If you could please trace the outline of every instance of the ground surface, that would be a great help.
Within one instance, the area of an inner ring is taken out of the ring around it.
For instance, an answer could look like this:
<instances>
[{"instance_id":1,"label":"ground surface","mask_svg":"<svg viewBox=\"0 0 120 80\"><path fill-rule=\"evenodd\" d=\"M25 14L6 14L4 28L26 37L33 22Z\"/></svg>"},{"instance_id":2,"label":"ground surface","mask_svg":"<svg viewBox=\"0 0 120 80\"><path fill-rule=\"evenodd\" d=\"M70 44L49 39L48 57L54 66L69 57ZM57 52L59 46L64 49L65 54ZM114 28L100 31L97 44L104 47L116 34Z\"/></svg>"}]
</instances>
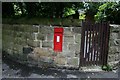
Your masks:
<instances>
[{"instance_id":1,"label":"ground surface","mask_svg":"<svg viewBox=\"0 0 120 80\"><path fill-rule=\"evenodd\" d=\"M2 74L3 80L7 80L7 79L4 78L11 78L9 79L8 80L17 80L15 79L11 79L14 78L56 78L60 80L63 78L117 78L118 76L118 72L112 72L114 71L108 72L103 72L105 71L99 72L83 72L76 70L68 70L62 69L64 70L58 69L47 69L37 68L33 68L23 65L22 65L18 63L16 63L7 59L4 59L2 65Z\"/></svg>"}]
</instances>

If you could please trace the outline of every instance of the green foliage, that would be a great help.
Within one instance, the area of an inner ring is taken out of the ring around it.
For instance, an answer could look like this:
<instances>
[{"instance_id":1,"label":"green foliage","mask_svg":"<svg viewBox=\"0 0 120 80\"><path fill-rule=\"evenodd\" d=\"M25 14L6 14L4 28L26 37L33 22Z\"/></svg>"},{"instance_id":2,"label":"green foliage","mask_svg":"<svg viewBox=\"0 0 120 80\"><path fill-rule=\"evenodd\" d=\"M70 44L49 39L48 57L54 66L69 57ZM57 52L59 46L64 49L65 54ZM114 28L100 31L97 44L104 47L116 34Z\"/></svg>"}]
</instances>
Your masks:
<instances>
[{"instance_id":1,"label":"green foliage","mask_svg":"<svg viewBox=\"0 0 120 80\"><path fill-rule=\"evenodd\" d=\"M109 65L103 65L102 68L102 70L108 71L112 71L112 67Z\"/></svg>"},{"instance_id":2,"label":"green foliage","mask_svg":"<svg viewBox=\"0 0 120 80\"><path fill-rule=\"evenodd\" d=\"M71 8L65 8L65 11L63 16L65 17L69 15L75 14L75 10L74 10Z\"/></svg>"},{"instance_id":3,"label":"green foliage","mask_svg":"<svg viewBox=\"0 0 120 80\"><path fill-rule=\"evenodd\" d=\"M100 21L110 21L111 23L115 23L113 22L118 23L119 23L118 17L120 14L120 1L119 3L113 2L109 2L105 3L103 5L99 6L97 14L95 16L95 20L99 22Z\"/></svg>"},{"instance_id":4,"label":"green foliage","mask_svg":"<svg viewBox=\"0 0 120 80\"><path fill-rule=\"evenodd\" d=\"M84 7L86 8L85 9L86 15L90 15L91 16L96 14L98 10L98 7L103 3L97 2L91 2L87 3L84 3L88 5Z\"/></svg>"},{"instance_id":5,"label":"green foliage","mask_svg":"<svg viewBox=\"0 0 120 80\"><path fill-rule=\"evenodd\" d=\"M85 14L81 14L79 17L79 19L84 20L86 15Z\"/></svg>"},{"instance_id":6,"label":"green foliage","mask_svg":"<svg viewBox=\"0 0 120 80\"><path fill-rule=\"evenodd\" d=\"M2 7L3 9L3 14L4 12L3 16L4 18L8 17L12 17L16 18L23 17L31 18L35 17L44 18L62 18L72 14L75 14L75 11L79 10L78 9L83 7L82 1L81 3L77 3L71 2L70 3L68 2L67 4L63 2L59 2L58 4L58 2L50 3L40 2L42 3L36 2L21 2L23 3L17 2L12 3L14 2L11 3L3 3ZM8 5L9 7L9 8L7 7Z\"/></svg>"},{"instance_id":7,"label":"green foliage","mask_svg":"<svg viewBox=\"0 0 120 80\"><path fill-rule=\"evenodd\" d=\"M69 16L69 15L74 16L74 18L75 20L75 16L79 15L79 14L76 13L77 10L82 9L84 8L85 10L85 14L80 15L80 16L81 19L84 19L85 17L85 16L89 18L94 19L94 17L97 22L98 20L98 22L102 20L103 21L110 21L112 23L118 23L120 24L119 18L120 14L120 2L76 2L78 3L74 2L66 2L68 3L62 2L47 3L43 2L39 3L40 2L32 2L28 3L30 2L15 3L17 2L5 3L6 2L2 3L2 14L3 18L7 18L5 17L17 19L23 17L28 19L31 18L51 18L49 19L58 18L63 18ZM13 22L15 20L11 20L12 23ZM37 23L40 21L36 21ZM43 19L42 21L44 21Z\"/></svg>"}]
</instances>

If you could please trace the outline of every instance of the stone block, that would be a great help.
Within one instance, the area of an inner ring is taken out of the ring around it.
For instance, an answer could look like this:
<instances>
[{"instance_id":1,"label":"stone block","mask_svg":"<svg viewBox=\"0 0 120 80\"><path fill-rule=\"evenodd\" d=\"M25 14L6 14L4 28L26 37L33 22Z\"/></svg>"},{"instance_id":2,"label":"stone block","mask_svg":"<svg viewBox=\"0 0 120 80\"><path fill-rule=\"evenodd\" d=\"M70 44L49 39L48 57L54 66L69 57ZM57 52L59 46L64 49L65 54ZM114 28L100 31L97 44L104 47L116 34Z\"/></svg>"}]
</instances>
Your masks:
<instances>
[{"instance_id":1,"label":"stone block","mask_svg":"<svg viewBox=\"0 0 120 80\"><path fill-rule=\"evenodd\" d=\"M45 34L39 33L37 37L38 40L45 40Z\"/></svg>"},{"instance_id":2,"label":"stone block","mask_svg":"<svg viewBox=\"0 0 120 80\"><path fill-rule=\"evenodd\" d=\"M118 47L119 46L111 46L109 49L109 53L112 54L118 53L119 52Z\"/></svg>"},{"instance_id":3,"label":"stone block","mask_svg":"<svg viewBox=\"0 0 120 80\"><path fill-rule=\"evenodd\" d=\"M114 40L111 40L110 38L109 42L109 46L115 46Z\"/></svg>"},{"instance_id":4,"label":"stone block","mask_svg":"<svg viewBox=\"0 0 120 80\"><path fill-rule=\"evenodd\" d=\"M116 41L115 39L116 45L120 47L120 39L116 39Z\"/></svg>"},{"instance_id":5,"label":"stone block","mask_svg":"<svg viewBox=\"0 0 120 80\"><path fill-rule=\"evenodd\" d=\"M111 33L110 35L110 39L112 39L113 40L118 38L118 33Z\"/></svg>"},{"instance_id":6,"label":"stone block","mask_svg":"<svg viewBox=\"0 0 120 80\"><path fill-rule=\"evenodd\" d=\"M36 48L34 48L33 52L35 56L39 57L43 56L47 56L46 57L53 55L51 54L50 53L50 52L38 47Z\"/></svg>"},{"instance_id":7,"label":"stone block","mask_svg":"<svg viewBox=\"0 0 120 80\"><path fill-rule=\"evenodd\" d=\"M41 59L41 61L49 63L52 63L53 62L53 58L44 56L40 57Z\"/></svg>"},{"instance_id":8,"label":"stone block","mask_svg":"<svg viewBox=\"0 0 120 80\"><path fill-rule=\"evenodd\" d=\"M52 41L53 43L54 38L54 34L50 33L52 34L47 34L46 37L47 37L47 41Z\"/></svg>"},{"instance_id":9,"label":"stone block","mask_svg":"<svg viewBox=\"0 0 120 80\"><path fill-rule=\"evenodd\" d=\"M74 43L74 37L72 36L64 36L63 40L64 39L63 41L69 43Z\"/></svg>"},{"instance_id":10,"label":"stone block","mask_svg":"<svg viewBox=\"0 0 120 80\"><path fill-rule=\"evenodd\" d=\"M120 39L120 31L118 34L118 39Z\"/></svg>"},{"instance_id":11,"label":"stone block","mask_svg":"<svg viewBox=\"0 0 120 80\"><path fill-rule=\"evenodd\" d=\"M78 67L79 65L79 58L75 57L73 58L68 58L67 61L67 65Z\"/></svg>"},{"instance_id":12,"label":"stone block","mask_svg":"<svg viewBox=\"0 0 120 80\"><path fill-rule=\"evenodd\" d=\"M69 50L72 51L78 51L79 53L80 49L80 44L69 44Z\"/></svg>"},{"instance_id":13,"label":"stone block","mask_svg":"<svg viewBox=\"0 0 120 80\"><path fill-rule=\"evenodd\" d=\"M53 48L53 42L43 41L42 43L42 47L45 48L45 47L48 48Z\"/></svg>"},{"instance_id":14,"label":"stone block","mask_svg":"<svg viewBox=\"0 0 120 80\"><path fill-rule=\"evenodd\" d=\"M64 51L68 50L69 47L67 46L70 45L66 42L63 42L63 48L62 46L63 50Z\"/></svg>"},{"instance_id":15,"label":"stone block","mask_svg":"<svg viewBox=\"0 0 120 80\"><path fill-rule=\"evenodd\" d=\"M81 27L74 27L73 30L74 33L81 33Z\"/></svg>"},{"instance_id":16,"label":"stone block","mask_svg":"<svg viewBox=\"0 0 120 80\"><path fill-rule=\"evenodd\" d=\"M112 32L119 32L120 30L120 26L118 25L110 25L111 27Z\"/></svg>"},{"instance_id":17,"label":"stone block","mask_svg":"<svg viewBox=\"0 0 120 80\"><path fill-rule=\"evenodd\" d=\"M80 57L80 51L75 51L75 57Z\"/></svg>"},{"instance_id":18,"label":"stone block","mask_svg":"<svg viewBox=\"0 0 120 80\"><path fill-rule=\"evenodd\" d=\"M14 51L18 53L23 53L23 46L22 45L14 44L13 47L13 51Z\"/></svg>"},{"instance_id":19,"label":"stone block","mask_svg":"<svg viewBox=\"0 0 120 80\"><path fill-rule=\"evenodd\" d=\"M76 34L75 37L75 42L80 44L81 42L81 34Z\"/></svg>"},{"instance_id":20,"label":"stone block","mask_svg":"<svg viewBox=\"0 0 120 80\"><path fill-rule=\"evenodd\" d=\"M38 41L33 41L33 46L36 47L40 47L40 42Z\"/></svg>"},{"instance_id":21,"label":"stone block","mask_svg":"<svg viewBox=\"0 0 120 80\"><path fill-rule=\"evenodd\" d=\"M71 28L69 27L64 27L64 32L70 32L71 30Z\"/></svg>"},{"instance_id":22,"label":"stone block","mask_svg":"<svg viewBox=\"0 0 120 80\"><path fill-rule=\"evenodd\" d=\"M32 28L32 32L38 32L38 27L36 26L32 26L34 27L30 27Z\"/></svg>"},{"instance_id":23,"label":"stone block","mask_svg":"<svg viewBox=\"0 0 120 80\"><path fill-rule=\"evenodd\" d=\"M67 62L66 58L62 58L56 57L54 61L56 63L54 64L61 65L66 65L66 60Z\"/></svg>"},{"instance_id":24,"label":"stone block","mask_svg":"<svg viewBox=\"0 0 120 80\"><path fill-rule=\"evenodd\" d=\"M109 42L110 46L120 46L120 39L113 39L115 40L110 40Z\"/></svg>"},{"instance_id":25,"label":"stone block","mask_svg":"<svg viewBox=\"0 0 120 80\"><path fill-rule=\"evenodd\" d=\"M37 33L35 38L35 33L32 33L31 36L32 40L34 40L38 38L38 34Z\"/></svg>"},{"instance_id":26,"label":"stone block","mask_svg":"<svg viewBox=\"0 0 120 80\"><path fill-rule=\"evenodd\" d=\"M45 27L40 27L40 32L43 34L47 34L54 33L54 29L53 28L48 26L43 26Z\"/></svg>"},{"instance_id":27,"label":"stone block","mask_svg":"<svg viewBox=\"0 0 120 80\"><path fill-rule=\"evenodd\" d=\"M65 50L67 51L63 51L61 54L65 57L75 57L75 52L73 51Z\"/></svg>"},{"instance_id":28,"label":"stone block","mask_svg":"<svg viewBox=\"0 0 120 80\"><path fill-rule=\"evenodd\" d=\"M64 35L65 37L68 36L73 36L75 34L73 32L69 31L64 31Z\"/></svg>"},{"instance_id":29,"label":"stone block","mask_svg":"<svg viewBox=\"0 0 120 80\"><path fill-rule=\"evenodd\" d=\"M34 50L30 47L28 46L24 46L26 47L23 47L23 52L24 54L28 54L32 52Z\"/></svg>"},{"instance_id":30,"label":"stone block","mask_svg":"<svg viewBox=\"0 0 120 80\"><path fill-rule=\"evenodd\" d=\"M27 44L30 46L35 47L40 47L41 44L39 40L37 41L31 40L27 40Z\"/></svg>"},{"instance_id":31,"label":"stone block","mask_svg":"<svg viewBox=\"0 0 120 80\"><path fill-rule=\"evenodd\" d=\"M112 54L108 55L108 62L119 61L120 60L119 56L120 58L120 54L118 53L114 54Z\"/></svg>"}]
</instances>

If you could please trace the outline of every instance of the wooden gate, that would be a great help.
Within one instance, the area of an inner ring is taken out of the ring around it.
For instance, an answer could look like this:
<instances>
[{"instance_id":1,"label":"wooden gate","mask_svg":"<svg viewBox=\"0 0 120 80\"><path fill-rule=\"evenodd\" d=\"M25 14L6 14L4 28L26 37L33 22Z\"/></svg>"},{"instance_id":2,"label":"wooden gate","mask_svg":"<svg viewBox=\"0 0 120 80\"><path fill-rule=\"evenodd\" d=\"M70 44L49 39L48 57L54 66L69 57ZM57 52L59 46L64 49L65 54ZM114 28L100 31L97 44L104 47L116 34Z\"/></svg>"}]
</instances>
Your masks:
<instances>
[{"instance_id":1,"label":"wooden gate","mask_svg":"<svg viewBox=\"0 0 120 80\"><path fill-rule=\"evenodd\" d=\"M107 64L108 47L109 41L110 28L109 23L105 22L97 23L93 24L88 22L83 22L82 25L82 30L81 45L80 60L80 66L84 66L99 65L103 65Z\"/></svg>"}]
</instances>

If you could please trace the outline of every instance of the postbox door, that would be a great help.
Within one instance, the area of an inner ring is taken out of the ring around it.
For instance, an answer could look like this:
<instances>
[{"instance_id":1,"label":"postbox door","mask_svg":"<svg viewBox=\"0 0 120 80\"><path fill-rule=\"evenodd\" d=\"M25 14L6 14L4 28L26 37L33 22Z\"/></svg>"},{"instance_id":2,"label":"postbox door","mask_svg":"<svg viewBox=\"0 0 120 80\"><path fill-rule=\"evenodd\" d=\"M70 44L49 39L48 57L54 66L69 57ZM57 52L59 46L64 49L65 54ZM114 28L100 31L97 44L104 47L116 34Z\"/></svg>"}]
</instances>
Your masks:
<instances>
[{"instance_id":1,"label":"postbox door","mask_svg":"<svg viewBox=\"0 0 120 80\"><path fill-rule=\"evenodd\" d=\"M62 37L63 39L63 34L59 33L55 33L54 36L54 51L62 52L62 41L63 43L62 39L63 41Z\"/></svg>"}]
</instances>

